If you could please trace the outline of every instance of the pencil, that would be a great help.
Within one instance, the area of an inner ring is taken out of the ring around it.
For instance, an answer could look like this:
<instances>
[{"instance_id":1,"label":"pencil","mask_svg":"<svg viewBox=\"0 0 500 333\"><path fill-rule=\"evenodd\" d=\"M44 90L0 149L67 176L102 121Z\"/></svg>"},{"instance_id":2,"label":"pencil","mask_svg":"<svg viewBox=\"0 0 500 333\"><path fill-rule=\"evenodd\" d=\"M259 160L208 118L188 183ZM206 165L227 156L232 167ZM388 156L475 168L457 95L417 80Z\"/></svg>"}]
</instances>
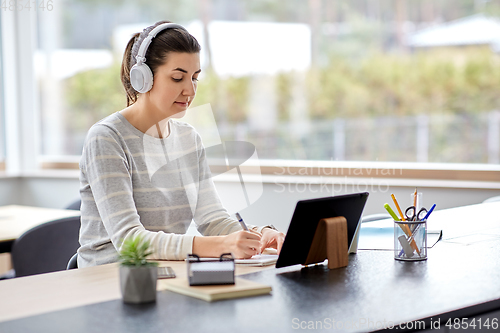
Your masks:
<instances>
[{"instance_id":1,"label":"pencil","mask_svg":"<svg viewBox=\"0 0 500 333\"><path fill-rule=\"evenodd\" d=\"M394 220L395 221L401 221L394 212L391 208L387 202L385 205L384 203L384 207L392 217Z\"/></svg>"},{"instance_id":2,"label":"pencil","mask_svg":"<svg viewBox=\"0 0 500 333\"><path fill-rule=\"evenodd\" d=\"M391 194L391 196L399 213L401 217L402 221L406 221L406 220L403 213L402 212L398 203L394 194Z\"/></svg>"}]
</instances>

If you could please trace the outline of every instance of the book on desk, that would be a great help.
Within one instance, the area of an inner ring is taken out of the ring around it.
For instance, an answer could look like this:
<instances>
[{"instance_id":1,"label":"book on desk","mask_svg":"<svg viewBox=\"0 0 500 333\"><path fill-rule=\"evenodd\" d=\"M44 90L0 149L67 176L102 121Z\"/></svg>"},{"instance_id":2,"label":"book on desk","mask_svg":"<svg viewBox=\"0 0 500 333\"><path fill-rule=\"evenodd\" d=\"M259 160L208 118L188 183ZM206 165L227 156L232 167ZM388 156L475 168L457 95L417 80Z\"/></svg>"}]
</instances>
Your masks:
<instances>
[{"instance_id":1,"label":"book on desk","mask_svg":"<svg viewBox=\"0 0 500 333\"><path fill-rule=\"evenodd\" d=\"M239 278L235 278L235 285L217 285L195 286L190 286L187 278L175 278L177 279L166 280L163 282L166 290L168 290L188 296L198 298L210 302L219 300L236 298L269 294L272 290L271 286L265 285L251 281Z\"/></svg>"}]
</instances>

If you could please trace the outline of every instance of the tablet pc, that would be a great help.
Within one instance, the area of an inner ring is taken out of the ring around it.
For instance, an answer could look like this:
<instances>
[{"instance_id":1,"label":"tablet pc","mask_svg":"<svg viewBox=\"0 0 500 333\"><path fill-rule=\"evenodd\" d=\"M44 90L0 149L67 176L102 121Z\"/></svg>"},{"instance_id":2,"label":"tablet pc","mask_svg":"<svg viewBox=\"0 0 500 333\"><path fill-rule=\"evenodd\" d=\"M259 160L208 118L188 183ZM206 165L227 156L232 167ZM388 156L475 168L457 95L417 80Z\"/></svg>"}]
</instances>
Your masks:
<instances>
[{"instance_id":1,"label":"tablet pc","mask_svg":"<svg viewBox=\"0 0 500 333\"><path fill-rule=\"evenodd\" d=\"M278 259L276 264L276 268L284 267L299 264L305 264L319 221L324 218L343 216L346 218L348 230L348 245L350 249L366 202L369 194L367 192L328 197L315 199L298 201L296 206Z\"/></svg>"}]
</instances>

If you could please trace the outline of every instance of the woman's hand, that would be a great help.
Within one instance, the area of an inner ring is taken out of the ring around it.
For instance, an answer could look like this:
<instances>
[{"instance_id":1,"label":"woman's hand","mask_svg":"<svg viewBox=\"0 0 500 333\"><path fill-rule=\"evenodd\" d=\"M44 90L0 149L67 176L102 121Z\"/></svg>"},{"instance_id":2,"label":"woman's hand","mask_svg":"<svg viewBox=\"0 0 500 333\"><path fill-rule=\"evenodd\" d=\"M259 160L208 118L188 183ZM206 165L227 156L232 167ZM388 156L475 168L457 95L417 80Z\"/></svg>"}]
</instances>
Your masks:
<instances>
[{"instance_id":1,"label":"woman's hand","mask_svg":"<svg viewBox=\"0 0 500 333\"><path fill-rule=\"evenodd\" d=\"M266 228L262 229L262 235L260 247L260 253L262 253L263 252L265 248L273 248L277 249L277 254L279 254L285 238L285 234L281 232L269 228Z\"/></svg>"},{"instance_id":2,"label":"woman's hand","mask_svg":"<svg viewBox=\"0 0 500 333\"><path fill-rule=\"evenodd\" d=\"M247 259L252 257L252 256L260 253L261 243L261 234L257 232L253 231L246 231L242 230L230 234L224 237L223 242L223 246L224 252L231 252L235 258L240 259Z\"/></svg>"}]
</instances>

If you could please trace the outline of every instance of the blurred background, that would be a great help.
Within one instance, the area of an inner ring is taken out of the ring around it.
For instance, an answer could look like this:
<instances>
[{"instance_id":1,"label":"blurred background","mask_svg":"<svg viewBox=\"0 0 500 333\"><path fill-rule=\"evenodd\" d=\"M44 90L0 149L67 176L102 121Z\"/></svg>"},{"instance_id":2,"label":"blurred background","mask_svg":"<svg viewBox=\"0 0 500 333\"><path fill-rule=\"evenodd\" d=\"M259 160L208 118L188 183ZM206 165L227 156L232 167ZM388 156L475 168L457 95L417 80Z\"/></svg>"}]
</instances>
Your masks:
<instances>
[{"instance_id":1,"label":"blurred background","mask_svg":"<svg viewBox=\"0 0 500 333\"><path fill-rule=\"evenodd\" d=\"M255 145L261 159L471 163L498 163L500 159L500 0L286 0L155 0L59 0L54 2L52 11L37 11L37 50L34 57L41 125L41 152L45 157L59 159L80 155L87 130L97 121L125 107L126 100L119 73L124 48L131 35L161 19L184 24L202 45L202 73L194 106L210 103L222 140L247 140Z\"/></svg>"},{"instance_id":2,"label":"blurred background","mask_svg":"<svg viewBox=\"0 0 500 333\"><path fill-rule=\"evenodd\" d=\"M240 212L256 225L272 224L286 231L297 200L368 191L371 195L363 214L385 213L384 205L393 193L404 202L416 189L425 194L424 205L438 204L439 209L479 203L500 193L500 0L121 0L7 0L0 7L0 206L13 204L52 208L67 207L79 198L79 161L85 136L95 122L126 107L125 94L120 81L120 66L126 44L133 34L160 20L169 20L183 25L200 41L202 67L197 94L192 109L184 119L192 123L202 136L206 146L235 140L249 142L256 146L258 159L251 171L243 170L245 189L262 191L262 197ZM224 206L237 209L236 194L242 187L240 176L225 171L225 162L211 165L217 177L214 181ZM224 152L234 160L243 160L252 155L242 149L228 151Z\"/></svg>"}]
</instances>

